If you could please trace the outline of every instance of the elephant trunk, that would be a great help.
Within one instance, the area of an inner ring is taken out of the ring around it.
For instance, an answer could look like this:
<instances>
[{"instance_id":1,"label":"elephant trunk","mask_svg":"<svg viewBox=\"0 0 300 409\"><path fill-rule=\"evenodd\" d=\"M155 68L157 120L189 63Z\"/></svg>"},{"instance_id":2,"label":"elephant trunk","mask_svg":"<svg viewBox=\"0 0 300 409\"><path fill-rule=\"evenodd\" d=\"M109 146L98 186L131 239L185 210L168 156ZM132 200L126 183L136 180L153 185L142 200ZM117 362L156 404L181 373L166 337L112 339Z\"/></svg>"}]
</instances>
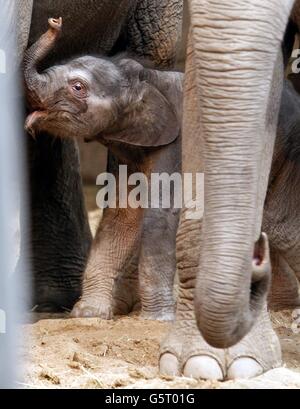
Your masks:
<instances>
[{"instance_id":1,"label":"elephant trunk","mask_svg":"<svg viewBox=\"0 0 300 409\"><path fill-rule=\"evenodd\" d=\"M270 270L267 237L260 234L263 209L276 131L277 113L281 89L282 65L276 66L280 45L291 9L293 1L282 2L275 0L260 2L253 0L232 2L228 0L217 1L190 0L190 6L195 64L197 68L197 86L202 135L204 142L205 204L203 226L203 242L195 293L195 312L198 326L205 340L214 347L227 348L239 342L250 330L261 311L267 295L270 278ZM279 78L273 90L274 75ZM269 103L274 105L269 114Z\"/></svg>"},{"instance_id":2,"label":"elephant trunk","mask_svg":"<svg viewBox=\"0 0 300 409\"><path fill-rule=\"evenodd\" d=\"M49 28L48 31L41 36L38 41L31 46L25 53L23 67L24 71L25 85L27 90L27 94L31 107L42 107L42 98L47 82L47 74L38 72L38 65L48 54L54 46L61 32L62 24L62 18L56 19L48 19Z\"/></svg>"},{"instance_id":3,"label":"elephant trunk","mask_svg":"<svg viewBox=\"0 0 300 409\"><path fill-rule=\"evenodd\" d=\"M246 134L251 130L243 131L239 129L240 137L248 139L247 148L242 146L236 139L228 142L228 149L224 148L222 152L217 146L222 142L216 142L215 149L208 143L205 159L205 213L203 225L203 245L201 258L200 273L197 280L195 299L196 316L199 327L205 339L213 346L223 348L231 346L238 342L251 328L260 312L266 299L270 281L271 272L267 237L264 233L256 240L256 224L259 219L257 197L259 179L258 174L259 167L257 160L259 156L258 141ZM254 130L250 134L258 134L258 129ZM219 158L223 164L217 163Z\"/></svg>"}]
</instances>

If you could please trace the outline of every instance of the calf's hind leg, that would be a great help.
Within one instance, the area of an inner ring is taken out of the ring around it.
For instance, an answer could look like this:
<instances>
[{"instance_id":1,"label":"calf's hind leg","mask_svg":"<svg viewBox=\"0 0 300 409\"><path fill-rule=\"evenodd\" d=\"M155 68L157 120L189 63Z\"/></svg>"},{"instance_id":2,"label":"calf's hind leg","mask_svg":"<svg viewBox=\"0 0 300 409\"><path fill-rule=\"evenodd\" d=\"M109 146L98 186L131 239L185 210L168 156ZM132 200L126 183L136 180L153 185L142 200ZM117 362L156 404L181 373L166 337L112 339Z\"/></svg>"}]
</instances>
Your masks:
<instances>
[{"instance_id":1,"label":"calf's hind leg","mask_svg":"<svg viewBox=\"0 0 300 409\"><path fill-rule=\"evenodd\" d=\"M171 144L152 154L152 174L165 178L166 182L151 187L150 183L149 199L152 199L152 192L156 191L159 204L159 208L152 208L151 200L149 200L149 208L145 210L143 225L143 229L139 265L139 276L142 311L142 317L146 319L150 319L172 321L175 317L174 284L174 280L176 269L176 235L178 226L180 210L173 207L182 202L182 198L178 197L182 186L180 177L181 167L181 141L179 136L176 141ZM170 193L170 202L164 203ZM153 182L149 171L149 181Z\"/></svg>"},{"instance_id":2,"label":"calf's hind leg","mask_svg":"<svg viewBox=\"0 0 300 409\"><path fill-rule=\"evenodd\" d=\"M173 293L174 283L174 279L176 268L175 241L178 219L178 213L172 210L152 209L148 209L145 215L139 266L139 278L142 308L141 317L147 319L171 321L175 316L175 303Z\"/></svg>"}]
</instances>

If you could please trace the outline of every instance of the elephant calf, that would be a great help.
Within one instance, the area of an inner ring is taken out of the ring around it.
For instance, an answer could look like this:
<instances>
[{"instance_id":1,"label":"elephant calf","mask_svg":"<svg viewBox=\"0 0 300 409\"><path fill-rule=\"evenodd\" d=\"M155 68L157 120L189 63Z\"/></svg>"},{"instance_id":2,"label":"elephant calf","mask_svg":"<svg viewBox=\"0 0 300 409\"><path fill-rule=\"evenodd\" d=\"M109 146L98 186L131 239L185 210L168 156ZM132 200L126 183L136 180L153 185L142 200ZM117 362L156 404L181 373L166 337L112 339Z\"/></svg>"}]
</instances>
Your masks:
<instances>
[{"instance_id":1,"label":"elephant calf","mask_svg":"<svg viewBox=\"0 0 300 409\"><path fill-rule=\"evenodd\" d=\"M179 73L159 71L145 68L136 61L119 57L112 60L87 56L73 59L65 64L55 66L42 73L38 73L38 65L54 46L62 28L62 20L49 19L49 30L25 53L24 66L25 85L30 106L34 111L27 117L25 128L32 136L43 131L64 139L72 135L90 141L98 141L107 146L121 164L128 165L128 173L142 172L147 175L153 172L180 172L181 155L179 138L181 122L182 86L183 75ZM138 270L142 314L145 318L171 320L174 315L173 284L175 268L175 240L179 211L174 209L136 209L128 208L106 209L93 244L84 277L82 297L73 310L72 316L97 316L108 319L115 313L129 313L139 302L136 292L138 285L134 273ZM114 162L112 169L118 179L118 168Z\"/></svg>"}]
</instances>

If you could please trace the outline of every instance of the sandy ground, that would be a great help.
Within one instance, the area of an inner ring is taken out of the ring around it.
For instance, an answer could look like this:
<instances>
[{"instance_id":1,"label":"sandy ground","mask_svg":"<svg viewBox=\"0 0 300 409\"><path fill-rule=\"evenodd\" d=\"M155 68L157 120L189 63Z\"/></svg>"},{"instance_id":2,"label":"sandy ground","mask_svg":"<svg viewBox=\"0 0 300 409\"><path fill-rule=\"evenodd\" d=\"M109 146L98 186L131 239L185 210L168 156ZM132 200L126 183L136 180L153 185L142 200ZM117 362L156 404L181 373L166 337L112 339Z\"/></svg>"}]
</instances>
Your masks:
<instances>
[{"instance_id":1,"label":"sandy ground","mask_svg":"<svg viewBox=\"0 0 300 409\"><path fill-rule=\"evenodd\" d=\"M291 327L291 312L284 312L273 316L273 322L281 341L283 351L284 367L272 371L254 380L221 383L195 380L183 378L163 378L159 376L157 368L159 349L159 343L168 330L169 324L142 320L137 316L121 317L111 321L105 321L98 319L67 319L62 315L50 317L42 314L33 314L34 323L24 325L23 330L26 342L21 351L22 358L26 361L24 379L20 386L31 388L206 388L300 388L300 335L293 334Z\"/></svg>"},{"instance_id":2,"label":"sandy ground","mask_svg":"<svg viewBox=\"0 0 300 409\"><path fill-rule=\"evenodd\" d=\"M258 378L252 380L220 383L216 382L200 381L183 378L163 378L159 376L157 368L160 342L167 332L170 324L165 323L141 320L137 315L126 317L119 317L112 321L105 321L98 319L68 319L67 315L58 315L32 314L25 319L29 322L21 327L25 340L20 349L20 354L25 364L20 387L37 388L195 388L300 388L300 334L295 334L292 329L292 311L288 311L272 315L273 324L281 340L284 364L283 368L276 369ZM101 216L99 212L95 210L95 188L86 189L87 204L92 231L94 232Z\"/></svg>"}]
</instances>

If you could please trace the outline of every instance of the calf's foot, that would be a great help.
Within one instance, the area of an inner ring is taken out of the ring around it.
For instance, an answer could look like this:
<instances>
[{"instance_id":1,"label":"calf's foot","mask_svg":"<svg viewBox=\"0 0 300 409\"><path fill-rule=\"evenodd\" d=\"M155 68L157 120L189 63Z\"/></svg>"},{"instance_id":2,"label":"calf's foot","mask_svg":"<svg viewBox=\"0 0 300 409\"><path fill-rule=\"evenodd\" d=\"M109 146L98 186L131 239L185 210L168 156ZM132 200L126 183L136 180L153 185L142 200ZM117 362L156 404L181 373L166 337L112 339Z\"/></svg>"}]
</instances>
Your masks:
<instances>
[{"instance_id":1,"label":"calf's foot","mask_svg":"<svg viewBox=\"0 0 300 409\"><path fill-rule=\"evenodd\" d=\"M77 302L73 308L71 315L72 318L87 318L98 317L102 319L109 320L113 318L113 308L111 302L106 302L102 300L98 300L94 298L88 298L84 297Z\"/></svg>"},{"instance_id":2,"label":"calf's foot","mask_svg":"<svg viewBox=\"0 0 300 409\"><path fill-rule=\"evenodd\" d=\"M141 303L141 310L140 317L146 320L169 321L174 321L175 317L175 309L176 305L174 299L173 294L167 287L164 292L164 288L161 292L150 292L146 298L145 296L145 292L141 293L142 298Z\"/></svg>"},{"instance_id":3,"label":"calf's foot","mask_svg":"<svg viewBox=\"0 0 300 409\"><path fill-rule=\"evenodd\" d=\"M139 289L138 268L138 259L136 256L129 264L123 274L120 274L115 281L113 291L113 311L114 315L127 315L134 311L137 311L141 309L140 293Z\"/></svg>"},{"instance_id":4,"label":"calf's foot","mask_svg":"<svg viewBox=\"0 0 300 409\"><path fill-rule=\"evenodd\" d=\"M126 315L140 308L140 303L138 277L137 269L135 264L130 264L124 273L122 273L115 279L112 292L111 294L104 290L101 277L97 278L102 282L96 283L88 280L87 278L84 284L84 289L82 297L75 305L71 314L72 317L98 317L107 320L112 319L114 315Z\"/></svg>"}]
</instances>

